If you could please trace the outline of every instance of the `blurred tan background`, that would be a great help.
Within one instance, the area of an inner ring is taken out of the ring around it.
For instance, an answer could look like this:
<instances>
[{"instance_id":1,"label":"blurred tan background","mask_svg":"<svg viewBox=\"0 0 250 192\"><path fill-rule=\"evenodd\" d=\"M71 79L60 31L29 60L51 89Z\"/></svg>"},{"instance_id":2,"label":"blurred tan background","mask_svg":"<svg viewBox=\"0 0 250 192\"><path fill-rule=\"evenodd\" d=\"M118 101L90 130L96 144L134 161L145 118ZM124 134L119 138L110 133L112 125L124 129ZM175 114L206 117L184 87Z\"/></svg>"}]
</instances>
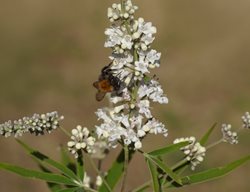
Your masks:
<instances>
[{"instance_id":1,"label":"blurred tan background","mask_svg":"<svg viewBox=\"0 0 250 192\"><path fill-rule=\"evenodd\" d=\"M134 0L139 7L137 15L144 17L146 21L152 21L158 29L154 47L162 53L162 64L160 69L156 69L153 73L157 74L170 100L167 106L154 105L154 114L169 127L169 136L165 141L162 137L151 137L144 142L144 150L148 151L172 142L174 138L193 135L199 137L215 122L222 123L232 123L236 129L241 126L240 116L250 108L250 1L242 0L212 0L208 1L194 0ZM26 115L31 115L35 112L39 113L56 110L65 116L64 127L69 131L79 123L92 129L98 123L94 113L98 107L104 106L106 102L97 103L94 98L95 90L92 86L92 82L96 80L101 68L109 62L108 57L112 51L103 47L105 38L104 29L110 25L106 17L106 8L116 1L105 0L21 0L0 0L0 121L3 122L10 119L14 120ZM211 191L246 192L250 190L250 164L238 169L225 178L200 185L178 189L179 192L200 191L207 192ZM219 166L234 160L249 153L249 132L245 131L240 134L240 144L233 146L224 144L208 152L206 161L199 169ZM13 174L0 171L0 192L25 192L34 191L45 192L49 191L43 182L27 180ZM0 161L9 162L32 168L37 167L12 138L0 138ZM62 132L57 131L43 137L23 136L23 140L54 158L58 160L58 144L65 144L68 139ZM149 178L148 172L142 157L136 156L131 165L128 190L141 184ZM220 135L219 128L212 139L216 140ZM105 162L106 169L110 164L112 157Z\"/></svg>"}]
</instances>

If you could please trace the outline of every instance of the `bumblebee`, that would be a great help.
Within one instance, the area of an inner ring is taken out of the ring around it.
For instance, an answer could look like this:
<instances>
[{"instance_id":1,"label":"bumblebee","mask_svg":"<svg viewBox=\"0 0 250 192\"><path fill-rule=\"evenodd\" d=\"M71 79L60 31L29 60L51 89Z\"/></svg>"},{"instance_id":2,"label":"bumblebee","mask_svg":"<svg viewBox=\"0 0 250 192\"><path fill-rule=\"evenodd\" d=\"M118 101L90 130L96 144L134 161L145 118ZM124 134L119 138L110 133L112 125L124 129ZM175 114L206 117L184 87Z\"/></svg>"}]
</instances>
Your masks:
<instances>
[{"instance_id":1,"label":"bumblebee","mask_svg":"<svg viewBox=\"0 0 250 192\"><path fill-rule=\"evenodd\" d=\"M110 68L111 64L110 64L106 66L101 70L101 73L98 79L98 81L94 82L93 85L97 90L96 96L96 100L99 101L103 100L104 96L105 98L106 93L113 93L119 95L123 89L124 87L124 83L121 79L116 76L113 75L113 70Z\"/></svg>"}]
</instances>

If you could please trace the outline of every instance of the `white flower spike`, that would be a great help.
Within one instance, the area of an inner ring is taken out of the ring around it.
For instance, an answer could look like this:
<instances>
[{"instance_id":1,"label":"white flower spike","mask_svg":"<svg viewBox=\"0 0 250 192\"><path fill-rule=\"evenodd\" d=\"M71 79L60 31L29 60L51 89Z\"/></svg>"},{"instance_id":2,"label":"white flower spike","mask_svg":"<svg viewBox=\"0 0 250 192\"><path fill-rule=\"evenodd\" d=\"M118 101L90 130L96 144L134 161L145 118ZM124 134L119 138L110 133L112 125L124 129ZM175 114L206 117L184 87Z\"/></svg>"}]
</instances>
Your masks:
<instances>
[{"instance_id":1,"label":"white flower spike","mask_svg":"<svg viewBox=\"0 0 250 192\"><path fill-rule=\"evenodd\" d=\"M164 125L153 117L151 110L150 103L154 101L164 105L169 102L156 78L149 78L150 70L160 66L160 60L161 54L155 50L151 49L151 45L154 40L154 35L157 31L151 22L147 22L142 18L135 19L134 14L138 7L132 4L131 0L127 0L122 3L115 3L108 10L108 17L111 22L111 26L104 31L107 38L104 46L112 49L112 54L109 58L111 59L111 63L103 68L98 83L107 82L109 89L101 90L100 86L95 86L98 90L98 95L101 91L111 93L109 100L112 106L108 108L99 109L96 113L98 119L103 121L101 125L96 126L96 133L99 139L106 139L110 147L116 147L119 142L129 146L134 150L142 148L142 139L148 134L161 134L166 137L168 132Z\"/></svg>"}]
</instances>

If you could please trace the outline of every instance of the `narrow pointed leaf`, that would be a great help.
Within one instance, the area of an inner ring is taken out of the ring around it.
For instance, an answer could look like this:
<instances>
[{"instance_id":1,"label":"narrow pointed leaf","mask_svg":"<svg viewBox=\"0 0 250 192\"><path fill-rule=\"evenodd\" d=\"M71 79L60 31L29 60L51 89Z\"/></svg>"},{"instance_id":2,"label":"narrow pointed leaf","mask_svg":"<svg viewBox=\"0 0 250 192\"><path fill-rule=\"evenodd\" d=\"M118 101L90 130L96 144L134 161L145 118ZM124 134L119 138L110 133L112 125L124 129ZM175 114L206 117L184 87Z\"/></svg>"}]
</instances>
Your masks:
<instances>
[{"instance_id":1,"label":"narrow pointed leaf","mask_svg":"<svg viewBox=\"0 0 250 192\"><path fill-rule=\"evenodd\" d=\"M55 192L76 192L81 188L77 187L73 187L75 188L71 188L58 190Z\"/></svg>"},{"instance_id":2,"label":"narrow pointed leaf","mask_svg":"<svg viewBox=\"0 0 250 192\"><path fill-rule=\"evenodd\" d=\"M77 162L77 175L80 179L82 182L84 179L84 171L85 173L84 167L83 156L81 150L78 155Z\"/></svg>"},{"instance_id":3,"label":"narrow pointed leaf","mask_svg":"<svg viewBox=\"0 0 250 192\"><path fill-rule=\"evenodd\" d=\"M217 125L217 123L214 123L212 126L201 139L199 143L202 145L205 145L207 142L210 136L216 127Z\"/></svg>"},{"instance_id":4,"label":"narrow pointed leaf","mask_svg":"<svg viewBox=\"0 0 250 192\"><path fill-rule=\"evenodd\" d=\"M181 181L180 177L175 173L163 162L153 156L151 156L147 154L144 153L144 156L150 161L156 165L166 173L171 178L177 183L181 185L182 184Z\"/></svg>"},{"instance_id":5,"label":"narrow pointed leaf","mask_svg":"<svg viewBox=\"0 0 250 192\"><path fill-rule=\"evenodd\" d=\"M159 176L157 171L157 167L149 160L147 159L146 161L148 165L150 172L153 184L153 186L154 192L161 192L161 188L159 184L159 181L158 176Z\"/></svg>"},{"instance_id":6,"label":"narrow pointed leaf","mask_svg":"<svg viewBox=\"0 0 250 192\"><path fill-rule=\"evenodd\" d=\"M105 178L106 182L109 186L112 191L115 187L115 186L118 182L122 175L124 170L124 150L122 150L118 156L116 160L113 164L111 168L110 168L106 177ZM101 192L108 192L110 191L104 183L100 186L100 187L98 191ZM131 159L134 152L129 151L129 163Z\"/></svg>"},{"instance_id":7,"label":"narrow pointed leaf","mask_svg":"<svg viewBox=\"0 0 250 192\"><path fill-rule=\"evenodd\" d=\"M147 154L154 156L166 155L166 154L177 151L182 147L186 146L186 145L190 143L187 141L183 142L182 142L175 144L173 144L163 148L155 150Z\"/></svg>"},{"instance_id":8,"label":"narrow pointed leaf","mask_svg":"<svg viewBox=\"0 0 250 192\"><path fill-rule=\"evenodd\" d=\"M67 150L63 147L61 145L60 149L61 155L61 163L64 165L74 173L75 173L75 175L77 174L77 170L76 170L77 168L75 167L77 167L75 162L71 157Z\"/></svg>"},{"instance_id":9,"label":"narrow pointed leaf","mask_svg":"<svg viewBox=\"0 0 250 192\"><path fill-rule=\"evenodd\" d=\"M49 183L47 182L48 187L51 192L58 192L56 191L61 190L61 186L57 184L51 183Z\"/></svg>"},{"instance_id":10,"label":"narrow pointed leaf","mask_svg":"<svg viewBox=\"0 0 250 192\"><path fill-rule=\"evenodd\" d=\"M21 167L8 164L2 163L0 163L0 169L6 170L17 174L21 176L33 179L38 179L53 183L63 184L68 185L76 186L76 184L68 178L64 176L56 174L42 172L33 170L27 169Z\"/></svg>"},{"instance_id":11,"label":"narrow pointed leaf","mask_svg":"<svg viewBox=\"0 0 250 192\"><path fill-rule=\"evenodd\" d=\"M73 160L66 149L62 146L60 146L61 160L62 164L66 165L70 165L69 164L73 163Z\"/></svg>"},{"instance_id":12,"label":"narrow pointed leaf","mask_svg":"<svg viewBox=\"0 0 250 192\"><path fill-rule=\"evenodd\" d=\"M61 185L59 184L47 182L47 185L51 192L55 192L59 190L60 188L61 190ZM43 164L38 163L39 168L44 172L48 173L52 173L49 169L42 165Z\"/></svg>"},{"instance_id":13,"label":"narrow pointed leaf","mask_svg":"<svg viewBox=\"0 0 250 192\"><path fill-rule=\"evenodd\" d=\"M133 190L132 192L144 192L146 189L150 188L151 184L151 182L148 182L144 184Z\"/></svg>"},{"instance_id":14,"label":"narrow pointed leaf","mask_svg":"<svg viewBox=\"0 0 250 192\"><path fill-rule=\"evenodd\" d=\"M250 160L250 155L235 161L222 167L214 168L201 172L193 174L194 175L187 176L181 179L183 183L183 185L191 185L206 182L226 175L233 171L235 169L241 166L245 163ZM172 184L170 187L174 187Z\"/></svg>"},{"instance_id":15,"label":"narrow pointed leaf","mask_svg":"<svg viewBox=\"0 0 250 192\"><path fill-rule=\"evenodd\" d=\"M23 142L19 140L16 141L28 152L29 156L30 155L40 162L42 164L47 164L55 168L60 171L64 174L70 178L77 180L77 177L74 172L67 167L58 162L57 162L53 160L47 156L34 149L33 149Z\"/></svg>"}]
</instances>

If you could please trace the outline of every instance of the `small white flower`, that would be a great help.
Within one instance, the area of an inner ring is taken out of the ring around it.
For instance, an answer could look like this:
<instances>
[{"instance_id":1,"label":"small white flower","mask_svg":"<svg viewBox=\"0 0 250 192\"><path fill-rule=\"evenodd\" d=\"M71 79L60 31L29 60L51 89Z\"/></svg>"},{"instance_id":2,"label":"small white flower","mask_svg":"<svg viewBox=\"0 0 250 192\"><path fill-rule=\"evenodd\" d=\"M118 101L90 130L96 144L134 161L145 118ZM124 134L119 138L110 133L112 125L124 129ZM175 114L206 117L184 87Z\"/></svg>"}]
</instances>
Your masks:
<instances>
[{"instance_id":1,"label":"small white flower","mask_svg":"<svg viewBox=\"0 0 250 192\"><path fill-rule=\"evenodd\" d=\"M140 115L130 117L130 118L129 121L130 119L131 128L141 128L142 124L143 116L139 114Z\"/></svg>"},{"instance_id":2,"label":"small white flower","mask_svg":"<svg viewBox=\"0 0 250 192\"><path fill-rule=\"evenodd\" d=\"M147 85L142 85L139 89L138 91L139 95L141 98L145 96L149 97L153 102L157 102L161 104L167 104L168 102L168 98L164 96L164 93L159 83L155 80L151 80Z\"/></svg>"},{"instance_id":3,"label":"small white flower","mask_svg":"<svg viewBox=\"0 0 250 192\"><path fill-rule=\"evenodd\" d=\"M96 186L101 186L103 182L102 177L98 175L96 178L96 184L95 182Z\"/></svg>"},{"instance_id":4,"label":"small white flower","mask_svg":"<svg viewBox=\"0 0 250 192\"><path fill-rule=\"evenodd\" d=\"M120 105L115 107L114 109L114 113L118 113L124 109L125 109L127 105L123 104L125 105Z\"/></svg>"},{"instance_id":5,"label":"small white flower","mask_svg":"<svg viewBox=\"0 0 250 192\"><path fill-rule=\"evenodd\" d=\"M243 124L242 127L245 128L250 129L250 113L248 112L247 112L242 116L242 120Z\"/></svg>"},{"instance_id":6,"label":"small white flower","mask_svg":"<svg viewBox=\"0 0 250 192\"><path fill-rule=\"evenodd\" d=\"M155 34L157 32L155 27L151 25L153 24L150 22L148 22L146 23L143 18L139 18L138 21L138 32L143 33L147 35L148 34Z\"/></svg>"},{"instance_id":7,"label":"small white flower","mask_svg":"<svg viewBox=\"0 0 250 192\"><path fill-rule=\"evenodd\" d=\"M98 109L98 111L96 113L97 117L98 115L98 120L102 119L104 122L110 122L111 120L110 116L108 114L109 110L106 108L102 108L104 109Z\"/></svg>"},{"instance_id":8,"label":"small white flower","mask_svg":"<svg viewBox=\"0 0 250 192\"><path fill-rule=\"evenodd\" d=\"M155 90L152 90L154 89L146 85L141 85L138 90L138 95L140 98L144 98L146 95L147 97Z\"/></svg>"},{"instance_id":9,"label":"small white flower","mask_svg":"<svg viewBox=\"0 0 250 192\"><path fill-rule=\"evenodd\" d=\"M138 104L139 112L140 113L145 115L147 117L145 118L150 118L152 117L151 112L149 108L150 106L150 102L147 100L140 100Z\"/></svg>"},{"instance_id":10,"label":"small white flower","mask_svg":"<svg viewBox=\"0 0 250 192\"><path fill-rule=\"evenodd\" d=\"M223 134L223 141L226 142L230 143L231 144L237 144L238 142L238 134L236 132L232 132L231 129L231 125L229 124L223 124L221 130Z\"/></svg>"},{"instance_id":11,"label":"small white flower","mask_svg":"<svg viewBox=\"0 0 250 192\"><path fill-rule=\"evenodd\" d=\"M112 27L114 28L110 28L106 29L105 34L105 35L109 36L108 37L107 41L106 41L104 46L107 47L113 47L117 45L120 45L123 38L123 34L124 35L120 28L116 27Z\"/></svg>"},{"instance_id":12,"label":"small white flower","mask_svg":"<svg viewBox=\"0 0 250 192\"><path fill-rule=\"evenodd\" d=\"M161 55L161 53L159 53L155 50L151 50L147 53L146 58L146 59L148 62L149 63L153 64L153 66L159 67L159 63Z\"/></svg>"},{"instance_id":13,"label":"small white flower","mask_svg":"<svg viewBox=\"0 0 250 192\"><path fill-rule=\"evenodd\" d=\"M143 131L148 132L154 134L162 134L166 137L168 134L168 132L166 128L165 129L165 125L158 121L154 118L153 119L148 121L142 128L142 130L145 130Z\"/></svg>"},{"instance_id":14,"label":"small white flower","mask_svg":"<svg viewBox=\"0 0 250 192\"><path fill-rule=\"evenodd\" d=\"M110 100L111 103L116 104L124 100L122 97L120 97L114 96L116 97L111 97Z\"/></svg>"},{"instance_id":15,"label":"small white flower","mask_svg":"<svg viewBox=\"0 0 250 192\"><path fill-rule=\"evenodd\" d=\"M135 145L135 149L139 149L142 148L142 143L138 140L139 141L135 142L134 147Z\"/></svg>"},{"instance_id":16,"label":"small white flower","mask_svg":"<svg viewBox=\"0 0 250 192\"><path fill-rule=\"evenodd\" d=\"M138 137L143 137L147 134L146 133L145 131L141 129L140 131L139 129L137 133Z\"/></svg>"},{"instance_id":17,"label":"small white flower","mask_svg":"<svg viewBox=\"0 0 250 192\"><path fill-rule=\"evenodd\" d=\"M153 34L146 34L148 35L143 35L141 39L141 42L145 43L145 45L150 45L154 40L156 38L151 35ZM146 51L145 49L144 51Z\"/></svg>"},{"instance_id":18,"label":"small white flower","mask_svg":"<svg viewBox=\"0 0 250 192\"><path fill-rule=\"evenodd\" d=\"M121 41L121 48L124 49L131 49L132 45L133 45L132 38L130 35L125 35Z\"/></svg>"},{"instance_id":19,"label":"small white flower","mask_svg":"<svg viewBox=\"0 0 250 192\"><path fill-rule=\"evenodd\" d=\"M148 67L148 63L147 63L142 60L138 61L136 61L135 64L135 69L139 72L143 74L145 73L149 73Z\"/></svg>"}]
</instances>

